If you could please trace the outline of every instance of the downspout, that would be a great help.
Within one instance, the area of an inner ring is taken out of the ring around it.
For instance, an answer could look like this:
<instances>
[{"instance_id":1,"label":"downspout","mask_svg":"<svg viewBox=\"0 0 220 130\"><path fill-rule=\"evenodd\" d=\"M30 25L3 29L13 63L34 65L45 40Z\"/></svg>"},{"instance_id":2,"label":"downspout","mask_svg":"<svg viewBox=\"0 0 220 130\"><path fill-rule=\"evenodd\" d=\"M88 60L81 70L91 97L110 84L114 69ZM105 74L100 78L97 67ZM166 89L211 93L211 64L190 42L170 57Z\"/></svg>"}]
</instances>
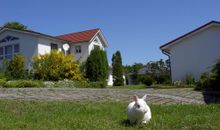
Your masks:
<instances>
[{"instance_id":1,"label":"downspout","mask_svg":"<svg viewBox=\"0 0 220 130\"><path fill-rule=\"evenodd\" d=\"M172 82L171 69L172 67L171 66L170 53L165 51L161 49L163 54L164 54L169 57L168 58L168 59L170 63L170 67L169 65L170 69L169 67L170 71L169 74L170 72L170 81Z\"/></svg>"}]
</instances>

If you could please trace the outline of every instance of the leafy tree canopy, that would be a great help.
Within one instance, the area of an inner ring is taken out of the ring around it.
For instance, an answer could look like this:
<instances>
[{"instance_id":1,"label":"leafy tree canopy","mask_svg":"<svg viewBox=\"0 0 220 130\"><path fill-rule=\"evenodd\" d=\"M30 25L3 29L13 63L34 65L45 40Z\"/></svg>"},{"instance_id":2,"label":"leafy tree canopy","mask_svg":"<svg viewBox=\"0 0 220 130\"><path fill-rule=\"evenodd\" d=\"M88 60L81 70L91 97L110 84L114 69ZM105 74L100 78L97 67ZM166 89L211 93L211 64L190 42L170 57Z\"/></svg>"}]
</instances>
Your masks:
<instances>
[{"instance_id":1,"label":"leafy tree canopy","mask_svg":"<svg viewBox=\"0 0 220 130\"><path fill-rule=\"evenodd\" d=\"M27 28L28 27L18 22L6 22L3 26L3 27L17 29L22 30L26 30Z\"/></svg>"}]
</instances>

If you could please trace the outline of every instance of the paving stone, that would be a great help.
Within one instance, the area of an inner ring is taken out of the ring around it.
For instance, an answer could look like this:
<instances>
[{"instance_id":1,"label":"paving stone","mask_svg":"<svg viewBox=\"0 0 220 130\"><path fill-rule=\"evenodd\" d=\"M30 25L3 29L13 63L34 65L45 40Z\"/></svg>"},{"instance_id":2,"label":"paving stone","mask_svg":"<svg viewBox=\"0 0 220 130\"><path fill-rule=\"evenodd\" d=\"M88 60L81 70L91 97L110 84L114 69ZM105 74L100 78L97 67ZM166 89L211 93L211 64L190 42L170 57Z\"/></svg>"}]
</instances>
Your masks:
<instances>
[{"instance_id":1,"label":"paving stone","mask_svg":"<svg viewBox=\"0 0 220 130\"><path fill-rule=\"evenodd\" d=\"M134 90L128 90L106 89L95 89L87 88L89 89L63 88L0 88L0 99L13 99L21 100L52 101L92 101L99 102L108 101L127 102L131 102L132 100L133 95L137 95L141 97L146 94L147 94L147 103L152 104L205 104L207 101L212 102L219 102L220 100L219 98L214 99L211 97L205 98L207 98L205 103L204 98L204 97L202 92L193 91L193 89L192 88L174 89L156 89Z\"/></svg>"}]
</instances>

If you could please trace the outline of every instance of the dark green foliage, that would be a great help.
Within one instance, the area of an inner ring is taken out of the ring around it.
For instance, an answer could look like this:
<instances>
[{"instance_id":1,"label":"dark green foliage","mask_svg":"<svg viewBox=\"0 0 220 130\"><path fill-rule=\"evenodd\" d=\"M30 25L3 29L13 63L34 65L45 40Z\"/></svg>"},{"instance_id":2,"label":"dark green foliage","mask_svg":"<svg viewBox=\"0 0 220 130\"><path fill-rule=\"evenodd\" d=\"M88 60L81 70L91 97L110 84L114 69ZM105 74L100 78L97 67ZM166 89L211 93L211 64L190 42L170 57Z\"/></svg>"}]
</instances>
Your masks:
<instances>
[{"instance_id":1,"label":"dark green foliage","mask_svg":"<svg viewBox=\"0 0 220 130\"><path fill-rule=\"evenodd\" d=\"M156 82L157 84L170 83L170 71L169 64L168 60L164 62L161 58L159 61L152 62L148 62L146 66L147 67L147 71L146 74L151 76Z\"/></svg>"},{"instance_id":2,"label":"dark green foliage","mask_svg":"<svg viewBox=\"0 0 220 130\"><path fill-rule=\"evenodd\" d=\"M151 61L149 62L145 65L141 63L135 63L135 64L130 66L128 65L124 67L125 71L126 74L130 74L130 76L135 84L137 84L139 83L138 79L138 75L140 75L141 74L137 72L141 69L144 68L146 69L145 75L146 74L150 76L155 80L157 84L171 84L170 75L170 61L168 60L163 61L165 60L160 59L159 61Z\"/></svg>"},{"instance_id":3,"label":"dark green foliage","mask_svg":"<svg viewBox=\"0 0 220 130\"><path fill-rule=\"evenodd\" d=\"M123 72L122 58L121 57L120 51L117 51L114 55L113 53L112 62L112 69L113 81L113 85L116 86L122 86L124 85Z\"/></svg>"},{"instance_id":4,"label":"dark green foliage","mask_svg":"<svg viewBox=\"0 0 220 130\"><path fill-rule=\"evenodd\" d=\"M5 75L10 79L23 79L27 77L28 76L28 72L25 69L24 62L25 64L25 57L21 55L15 55L14 58L8 61L6 61L6 66Z\"/></svg>"},{"instance_id":5,"label":"dark green foliage","mask_svg":"<svg viewBox=\"0 0 220 130\"><path fill-rule=\"evenodd\" d=\"M154 81L153 78L152 78L148 75L139 75L138 77L139 81L147 86L151 86L152 85Z\"/></svg>"},{"instance_id":6,"label":"dark green foliage","mask_svg":"<svg viewBox=\"0 0 220 130\"><path fill-rule=\"evenodd\" d=\"M40 81L25 80L16 80L14 81L9 81L3 84L3 87L10 88L22 88L37 87L44 87L44 83Z\"/></svg>"},{"instance_id":7,"label":"dark green foliage","mask_svg":"<svg viewBox=\"0 0 220 130\"><path fill-rule=\"evenodd\" d=\"M3 27L17 29L22 30L26 30L27 28L28 27L18 22L8 22L4 24Z\"/></svg>"},{"instance_id":8,"label":"dark green foliage","mask_svg":"<svg viewBox=\"0 0 220 130\"><path fill-rule=\"evenodd\" d=\"M145 66L141 63L135 63L132 65L128 65L124 66L124 71L126 74L129 73L136 73L137 75L137 73L140 69L144 67Z\"/></svg>"},{"instance_id":9,"label":"dark green foliage","mask_svg":"<svg viewBox=\"0 0 220 130\"><path fill-rule=\"evenodd\" d=\"M6 79L0 79L0 87L3 87L6 82L7 82Z\"/></svg>"},{"instance_id":10,"label":"dark green foliage","mask_svg":"<svg viewBox=\"0 0 220 130\"><path fill-rule=\"evenodd\" d=\"M94 82L99 81L106 81L106 80L108 76L108 63L107 59L106 52L102 50L98 47L97 47L92 50L90 55L87 60L85 66L85 71L86 79L87 77L90 81Z\"/></svg>"},{"instance_id":11,"label":"dark green foliage","mask_svg":"<svg viewBox=\"0 0 220 130\"><path fill-rule=\"evenodd\" d=\"M195 89L198 90L213 91L220 91L220 59L215 66L213 68L211 72L202 74L199 81L198 81L197 85Z\"/></svg>"},{"instance_id":12,"label":"dark green foliage","mask_svg":"<svg viewBox=\"0 0 220 130\"><path fill-rule=\"evenodd\" d=\"M83 81L74 81L74 86L77 88L106 88L107 86L106 82L104 81L89 82Z\"/></svg>"}]
</instances>

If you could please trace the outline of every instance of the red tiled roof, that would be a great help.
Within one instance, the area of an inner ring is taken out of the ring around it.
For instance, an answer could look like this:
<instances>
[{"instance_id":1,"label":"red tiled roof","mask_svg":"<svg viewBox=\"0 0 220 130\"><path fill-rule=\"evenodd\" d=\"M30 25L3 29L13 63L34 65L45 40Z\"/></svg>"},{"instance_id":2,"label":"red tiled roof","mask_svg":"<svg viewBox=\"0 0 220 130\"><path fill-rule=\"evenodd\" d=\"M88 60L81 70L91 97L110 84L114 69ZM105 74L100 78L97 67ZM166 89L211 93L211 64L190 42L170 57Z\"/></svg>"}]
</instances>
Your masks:
<instances>
[{"instance_id":1,"label":"red tiled roof","mask_svg":"<svg viewBox=\"0 0 220 130\"><path fill-rule=\"evenodd\" d=\"M91 29L93 30L88 30L80 32L71 33L63 35L57 36L55 37L63 40L65 40L76 43L81 42L87 42L91 40L94 36L100 29Z\"/></svg>"}]
</instances>

